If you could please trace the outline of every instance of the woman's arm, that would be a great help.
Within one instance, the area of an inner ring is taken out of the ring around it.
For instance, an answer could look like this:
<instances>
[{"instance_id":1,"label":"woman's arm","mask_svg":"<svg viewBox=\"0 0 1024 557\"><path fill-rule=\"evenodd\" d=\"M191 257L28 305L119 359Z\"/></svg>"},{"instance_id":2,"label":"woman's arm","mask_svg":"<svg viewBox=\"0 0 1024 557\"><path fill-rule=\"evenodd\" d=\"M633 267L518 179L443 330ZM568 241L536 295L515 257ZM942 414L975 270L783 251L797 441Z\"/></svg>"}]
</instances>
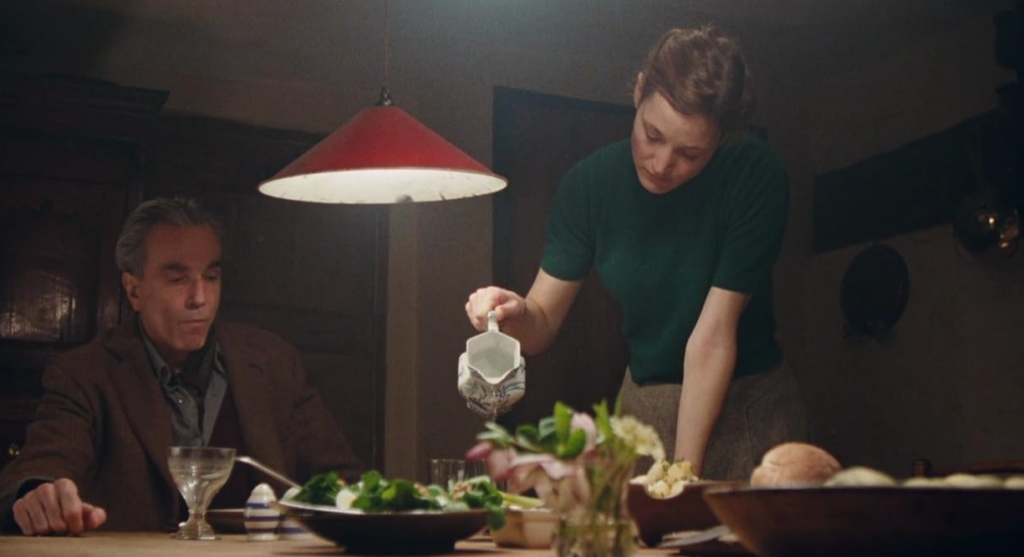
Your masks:
<instances>
[{"instance_id":1,"label":"woman's arm","mask_svg":"<svg viewBox=\"0 0 1024 557\"><path fill-rule=\"evenodd\" d=\"M489 311L495 310L503 332L519 340L523 351L528 354L536 354L547 348L557 335L572 304L581 286L581 281L566 281L553 277L541 269L527 296L523 298L514 292L491 286L477 290L470 296L466 306L467 315L478 330L486 330L486 316Z\"/></svg>"},{"instance_id":2,"label":"woman's arm","mask_svg":"<svg viewBox=\"0 0 1024 557\"><path fill-rule=\"evenodd\" d=\"M684 377L677 420L677 428L674 459L679 460L685 459L693 462L695 473L700 474L709 438L722 408L735 367L737 355L737 332L739 319L752 296L712 286L709 292L696 325L687 343L684 359Z\"/></svg>"}]
</instances>

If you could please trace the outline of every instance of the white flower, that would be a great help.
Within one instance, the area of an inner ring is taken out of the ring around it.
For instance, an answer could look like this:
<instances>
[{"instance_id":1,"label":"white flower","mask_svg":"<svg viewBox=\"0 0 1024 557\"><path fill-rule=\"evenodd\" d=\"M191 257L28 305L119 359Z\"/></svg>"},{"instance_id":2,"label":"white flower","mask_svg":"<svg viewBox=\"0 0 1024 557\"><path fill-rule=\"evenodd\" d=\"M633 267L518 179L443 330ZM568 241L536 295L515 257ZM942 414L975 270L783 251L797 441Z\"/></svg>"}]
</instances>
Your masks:
<instances>
[{"instance_id":1,"label":"white flower","mask_svg":"<svg viewBox=\"0 0 1024 557\"><path fill-rule=\"evenodd\" d=\"M656 431L651 427L641 422L632 416L612 417L609 421L614 434L634 447L637 454L653 457L656 461L664 459L664 448Z\"/></svg>"}]
</instances>

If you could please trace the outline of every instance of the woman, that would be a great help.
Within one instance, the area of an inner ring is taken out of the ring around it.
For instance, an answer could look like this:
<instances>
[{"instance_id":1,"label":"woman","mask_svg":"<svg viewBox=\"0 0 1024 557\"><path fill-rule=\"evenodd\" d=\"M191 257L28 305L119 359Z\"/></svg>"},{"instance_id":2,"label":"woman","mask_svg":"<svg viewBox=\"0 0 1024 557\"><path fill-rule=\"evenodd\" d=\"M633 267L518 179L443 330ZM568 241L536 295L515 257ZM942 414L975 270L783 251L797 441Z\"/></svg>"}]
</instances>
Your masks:
<instances>
[{"instance_id":1,"label":"woman","mask_svg":"<svg viewBox=\"0 0 1024 557\"><path fill-rule=\"evenodd\" d=\"M552 342L592 265L621 307L631 354L622 389L624 410L657 427L669 456L692 461L698 474L712 478L747 478L764 451L780 442L804 437L803 414L797 387L774 337L771 273L783 235L788 201L788 177L773 148L742 131L753 106L752 82L739 44L713 25L694 29L671 29L650 49L632 92L636 113L631 139L604 147L576 165L563 179L552 202L542 266L527 296L492 286L475 291L466 304L467 317L478 330L486 330L486 314L494 308L503 331L519 339L526 354L541 352Z\"/></svg>"}]
</instances>

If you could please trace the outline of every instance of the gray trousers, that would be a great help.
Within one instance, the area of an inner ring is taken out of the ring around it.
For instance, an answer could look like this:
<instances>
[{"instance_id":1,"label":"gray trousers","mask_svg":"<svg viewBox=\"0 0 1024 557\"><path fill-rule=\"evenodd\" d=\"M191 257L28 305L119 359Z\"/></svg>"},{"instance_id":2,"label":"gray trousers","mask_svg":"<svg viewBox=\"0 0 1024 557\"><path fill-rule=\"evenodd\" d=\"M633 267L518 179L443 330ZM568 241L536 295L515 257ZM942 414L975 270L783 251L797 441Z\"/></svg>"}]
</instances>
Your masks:
<instances>
[{"instance_id":1,"label":"gray trousers","mask_svg":"<svg viewBox=\"0 0 1024 557\"><path fill-rule=\"evenodd\" d=\"M731 381L721 412L712 432L703 464L701 478L747 480L765 452L777 444L789 441L807 441L807 430L802 400L796 378L784 360L778 367L766 373L736 378ZM632 415L655 428L661 438L668 459L673 459L681 385L677 383L651 383L640 386L633 382L628 367L621 389L623 413ZM652 462L649 458L637 463L637 473L645 473Z\"/></svg>"}]
</instances>

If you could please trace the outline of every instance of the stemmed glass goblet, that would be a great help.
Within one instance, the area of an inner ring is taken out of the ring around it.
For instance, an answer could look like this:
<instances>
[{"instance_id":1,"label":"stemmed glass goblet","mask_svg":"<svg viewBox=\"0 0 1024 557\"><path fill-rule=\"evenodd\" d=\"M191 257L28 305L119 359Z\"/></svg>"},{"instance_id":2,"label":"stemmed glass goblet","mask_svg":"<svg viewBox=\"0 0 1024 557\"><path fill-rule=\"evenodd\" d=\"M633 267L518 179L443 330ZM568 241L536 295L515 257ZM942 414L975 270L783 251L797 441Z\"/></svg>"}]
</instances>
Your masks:
<instances>
[{"instance_id":1,"label":"stemmed glass goblet","mask_svg":"<svg viewBox=\"0 0 1024 557\"><path fill-rule=\"evenodd\" d=\"M168 464L170 472L189 509L189 517L171 537L175 539L192 540L217 540L218 536L205 518L206 511L213 497L227 481L234 463L235 449L211 447L169 447L168 452Z\"/></svg>"}]
</instances>

